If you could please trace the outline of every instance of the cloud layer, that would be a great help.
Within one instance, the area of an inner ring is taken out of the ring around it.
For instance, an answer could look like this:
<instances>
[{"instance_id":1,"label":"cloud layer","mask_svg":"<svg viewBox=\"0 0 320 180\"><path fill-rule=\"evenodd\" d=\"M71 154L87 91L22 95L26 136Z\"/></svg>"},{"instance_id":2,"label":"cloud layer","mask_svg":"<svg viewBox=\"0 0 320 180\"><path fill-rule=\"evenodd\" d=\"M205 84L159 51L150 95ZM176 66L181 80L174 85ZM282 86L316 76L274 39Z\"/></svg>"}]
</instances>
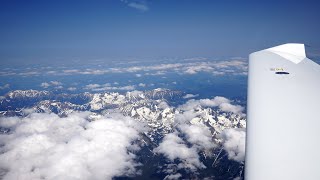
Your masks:
<instances>
[{"instance_id":1,"label":"cloud layer","mask_svg":"<svg viewBox=\"0 0 320 180\"><path fill-rule=\"evenodd\" d=\"M196 148L188 147L182 139L175 133L171 133L167 135L166 135L163 140L160 144L154 151L156 153L160 153L162 154L171 161L173 162L175 159L179 159L181 162L178 166L179 169L183 168L187 168L193 171L194 171L199 168L205 168L205 166L200 162L198 153Z\"/></svg>"},{"instance_id":2,"label":"cloud layer","mask_svg":"<svg viewBox=\"0 0 320 180\"><path fill-rule=\"evenodd\" d=\"M0 169L7 171L2 179L18 179L22 177L25 179L106 179L111 179L115 176L128 175L132 175L136 173L136 168L139 164L135 160L135 156L132 152L136 151L138 147L131 142L139 138L139 132L145 129L139 124L129 118L119 116L112 118L103 117L99 120L91 122L86 120L88 113L74 113L65 118L61 118L53 114L31 114L27 117L22 119L17 117L3 118L0 121L0 126L12 129L9 134L0 134L0 143L4 146L0 146L1 151L0 160Z\"/></svg>"},{"instance_id":3,"label":"cloud layer","mask_svg":"<svg viewBox=\"0 0 320 180\"><path fill-rule=\"evenodd\" d=\"M185 123L177 125L177 131L167 134L157 148L154 149L154 153L163 154L173 164L175 160L179 160L179 164L177 164L177 169L183 169L195 172L199 169L203 169L207 167L201 162L200 158L199 153L205 151L212 151L216 146L212 139L212 135L208 127L201 125L194 125Z\"/></svg>"},{"instance_id":4,"label":"cloud layer","mask_svg":"<svg viewBox=\"0 0 320 180\"><path fill-rule=\"evenodd\" d=\"M205 58L200 61L195 61L191 62L188 60L181 60L177 63L169 62L163 63L163 62L147 65L142 62L138 62L137 64L131 64L127 61L126 66L116 66L110 67L110 65L106 66L105 67L105 63L100 64L98 69L96 63L93 67L89 66L83 69L77 69L69 67L55 67L54 71L43 68L44 69L20 69L18 70L10 69L0 72L0 76L10 76L14 75L19 76L28 76L53 75L57 76L72 75L98 75L118 73L135 73L139 77L144 75L157 76L161 76L169 72L187 75L192 75L204 72L212 74L217 76L226 75L247 75L247 61L241 59L234 59L221 61L213 60L207 62Z\"/></svg>"},{"instance_id":5,"label":"cloud layer","mask_svg":"<svg viewBox=\"0 0 320 180\"><path fill-rule=\"evenodd\" d=\"M245 140L246 134L245 129L225 129L221 134L223 141L223 146L224 150L226 150L228 154L228 158L239 162L243 162L245 159Z\"/></svg>"}]
</instances>

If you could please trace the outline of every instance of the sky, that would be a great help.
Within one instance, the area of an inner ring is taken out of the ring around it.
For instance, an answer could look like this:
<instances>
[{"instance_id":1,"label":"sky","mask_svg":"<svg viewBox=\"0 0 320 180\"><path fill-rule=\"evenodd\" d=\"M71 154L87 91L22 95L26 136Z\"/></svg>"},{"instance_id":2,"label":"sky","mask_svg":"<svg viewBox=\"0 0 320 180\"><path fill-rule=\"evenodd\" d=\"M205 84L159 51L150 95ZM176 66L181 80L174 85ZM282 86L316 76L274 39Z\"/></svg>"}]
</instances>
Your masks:
<instances>
[{"instance_id":1,"label":"sky","mask_svg":"<svg viewBox=\"0 0 320 180\"><path fill-rule=\"evenodd\" d=\"M316 49L320 49L320 40L318 36L320 29L319 19L320 15L320 3L308 1L247 1L215 0L101 0L70 0L66 1L58 0L51 1L47 0L31 0L27 1L21 0L0 0L0 61L9 63L15 61L27 63L31 61L39 63L58 60L67 61L73 59L87 60L100 58L104 59L121 58L139 58L184 57L247 57L249 53L280 44L294 42L308 44Z\"/></svg>"}]
</instances>

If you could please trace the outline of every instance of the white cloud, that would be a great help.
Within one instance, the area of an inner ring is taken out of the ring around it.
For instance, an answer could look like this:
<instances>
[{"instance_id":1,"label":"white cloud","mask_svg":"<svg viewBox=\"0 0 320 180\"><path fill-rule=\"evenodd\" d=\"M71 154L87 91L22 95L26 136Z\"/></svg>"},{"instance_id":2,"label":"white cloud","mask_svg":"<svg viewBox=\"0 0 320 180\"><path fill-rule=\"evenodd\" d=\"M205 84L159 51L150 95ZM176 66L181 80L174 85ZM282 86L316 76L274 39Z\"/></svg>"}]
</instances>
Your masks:
<instances>
[{"instance_id":1,"label":"white cloud","mask_svg":"<svg viewBox=\"0 0 320 180\"><path fill-rule=\"evenodd\" d=\"M244 109L242 106L238 105L233 105L229 103L223 103L219 105L219 108L223 111L228 112L232 112L236 114L242 114L242 113Z\"/></svg>"},{"instance_id":2,"label":"white cloud","mask_svg":"<svg viewBox=\"0 0 320 180\"><path fill-rule=\"evenodd\" d=\"M51 86L55 86L56 89L61 89L64 87L60 86L63 84L61 82L57 81L51 81L48 83L49 82L44 82L40 84L41 87L46 88L50 87Z\"/></svg>"},{"instance_id":3,"label":"white cloud","mask_svg":"<svg viewBox=\"0 0 320 180\"><path fill-rule=\"evenodd\" d=\"M217 96L212 99L202 99L198 100L192 99L188 100L185 104L179 106L178 108L183 110L186 111L192 110L199 106L206 107L219 107L220 110L226 112L231 112L237 114L243 115L243 113L242 113L244 109L242 106L238 105L232 105L230 100L224 97Z\"/></svg>"},{"instance_id":4,"label":"white cloud","mask_svg":"<svg viewBox=\"0 0 320 180\"><path fill-rule=\"evenodd\" d=\"M143 83L139 83L140 88L141 87L145 87L147 85Z\"/></svg>"},{"instance_id":5,"label":"white cloud","mask_svg":"<svg viewBox=\"0 0 320 180\"><path fill-rule=\"evenodd\" d=\"M107 83L102 85L98 84L89 84L84 87L84 89L87 89L93 91L102 91L117 90L130 91L135 90L135 86L131 85L115 87L111 86L111 84L109 83Z\"/></svg>"},{"instance_id":6,"label":"white cloud","mask_svg":"<svg viewBox=\"0 0 320 180\"><path fill-rule=\"evenodd\" d=\"M73 87L69 87L68 90L70 91L74 91L78 89L74 87Z\"/></svg>"},{"instance_id":7,"label":"white cloud","mask_svg":"<svg viewBox=\"0 0 320 180\"><path fill-rule=\"evenodd\" d=\"M58 81L50 81L51 84L55 86L63 85L62 84L62 83Z\"/></svg>"},{"instance_id":8,"label":"white cloud","mask_svg":"<svg viewBox=\"0 0 320 180\"><path fill-rule=\"evenodd\" d=\"M183 176L179 173L175 174L168 175L163 179L166 180L175 180L180 178Z\"/></svg>"},{"instance_id":9,"label":"white cloud","mask_svg":"<svg viewBox=\"0 0 320 180\"><path fill-rule=\"evenodd\" d=\"M85 86L85 89L92 89L99 88L102 86L98 84L89 84Z\"/></svg>"},{"instance_id":10,"label":"white cloud","mask_svg":"<svg viewBox=\"0 0 320 180\"><path fill-rule=\"evenodd\" d=\"M175 159L179 159L181 162L178 166L178 168L185 168L189 169L193 171L197 170L199 168L205 168L205 166L200 162L198 153L196 148L192 147L189 148L181 138L175 133L170 133L165 136L163 140L159 145L158 147L153 150L155 151L153 152L162 154L167 158L173 162Z\"/></svg>"},{"instance_id":11,"label":"white cloud","mask_svg":"<svg viewBox=\"0 0 320 180\"><path fill-rule=\"evenodd\" d=\"M41 73L40 72L34 71L30 71L28 72L23 72L18 74L18 75L23 76L37 76Z\"/></svg>"},{"instance_id":12,"label":"white cloud","mask_svg":"<svg viewBox=\"0 0 320 180\"><path fill-rule=\"evenodd\" d=\"M53 87L56 89L63 89L63 86L55 86L57 87Z\"/></svg>"},{"instance_id":13,"label":"white cloud","mask_svg":"<svg viewBox=\"0 0 320 180\"><path fill-rule=\"evenodd\" d=\"M195 146L200 150L208 150L213 148L217 146L215 144L212 140L212 135L208 127L207 126L199 125L191 125L183 124L178 127L186 136L188 142L189 142Z\"/></svg>"},{"instance_id":14,"label":"white cloud","mask_svg":"<svg viewBox=\"0 0 320 180\"><path fill-rule=\"evenodd\" d=\"M143 12L150 10L149 9L149 7L144 3L130 2L132 3L128 3L128 6L134 8Z\"/></svg>"},{"instance_id":15,"label":"white cloud","mask_svg":"<svg viewBox=\"0 0 320 180\"><path fill-rule=\"evenodd\" d=\"M122 2L126 4L130 7L138 10L142 12L145 12L149 10L149 8L146 2L147 1L141 0L119 0ZM136 62L131 62L134 63Z\"/></svg>"},{"instance_id":16,"label":"white cloud","mask_svg":"<svg viewBox=\"0 0 320 180\"><path fill-rule=\"evenodd\" d=\"M128 67L107 67L95 69L94 68L78 69L58 69L54 71L40 72L42 71L16 72L0 72L0 76L16 75L25 76L38 76L45 73L45 74L61 76L62 75L73 75L77 74L86 75L101 75L109 73L136 73L138 77L143 74L146 75L157 75L155 76L163 75L169 72L173 72L181 74L186 74L191 75L203 72L212 74L217 76L226 75L247 75L247 61L241 58L232 58L229 60L218 60L198 59L202 61L192 61L194 62L186 61L181 61L178 63L169 63L155 64L144 66L141 61L140 64L133 66L129 66L134 64L126 63ZM129 1L122 1L129 5Z\"/></svg>"},{"instance_id":17,"label":"white cloud","mask_svg":"<svg viewBox=\"0 0 320 180\"><path fill-rule=\"evenodd\" d=\"M142 77L142 75L140 74L135 74L136 77Z\"/></svg>"},{"instance_id":18,"label":"white cloud","mask_svg":"<svg viewBox=\"0 0 320 180\"><path fill-rule=\"evenodd\" d=\"M168 102L162 101L158 104L158 108L163 109L170 108L170 106L166 103Z\"/></svg>"},{"instance_id":19,"label":"white cloud","mask_svg":"<svg viewBox=\"0 0 320 180\"><path fill-rule=\"evenodd\" d=\"M206 168L200 160L199 153L202 152L206 152L206 156L210 156L213 148L217 147L215 143L213 142L212 135L208 127L201 125L193 125L186 122L179 122L176 127L178 131L176 131L173 133L167 134L157 148L155 148L153 152L162 154L171 161L170 163L176 163L177 158L179 160L176 166L179 169L190 170L195 172L199 169ZM170 167L169 169L165 169L165 173L172 174L165 177L170 179L171 175L174 180L174 173ZM178 136L184 137L186 139L184 140ZM168 166L174 165L173 164L169 164ZM179 178L179 176L176 177Z\"/></svg>"},{"instance_id":20,"label":"white cloud","mask_svg":"<svg viewBox=\"0 0 320 180\"><path fill-rule=\"evenodd\" d=\"M228 158L234 160L238 162L243 162L245 159L245 140L246 134L245 129L227 129L223 131L220 136L222 137L223 141L223 145L224 151L225 149L228 154Z\"/></svg>"},{"instance_id":21,"label":"white cloud","mask_svg":"<svg viewBox=\"0 0 320 180\"><path fill-rule=\"evenodd\" d=\"M41 87L46 88L50 87L50 84L46 82L44 82L40 84Z\"/></svg>"},{"instance_id":22,"label":"white cloud","mask_svg":"<svg viewBox=\"0 0 320 180\"><path fill-rule=\"evenodd\" d=\"M78 73L81 71L77 69L69 69L67 70L63 70L64 73Z\"/></svg>"},{"instance_id":23,"label":"white cloud","mask_svg":"<svg viewBox=\"0 0 320 180\"><path fill-rule=\"evenodd\" d=\"M4 84L6 85L0 86L0 90L6 89L10 88L10 85L8 84Z\"/></svg>"},{"instance_id":24,"label":"white cloud","mask_svg":"<svg viewBox=\"0 0 320 180\"><path fill-rule=\"evenodd\" d=\"M109 118L103 117L98 120L90 122L86 120L88 112L82 113L74 113L65 118L61 118L54 114L39 114L35 113L31 114L25 118L13 117L0 119L0 125L11 129L10 134L2 134L0 137L0 142L3 146L0 147L1 152L0 157L0 169L7 170L2 179L19 179L20 176L24 179L111 179L115 176L128 175L136 174L136 168L139 164L135 160L135 156L132 152L137 150L137 146L132 142L139 138L139 133L145 130L142 126L129 118L118 115L113 118Z\"/></svg>"},{"instance_id":25,"label":"white cloud","mask_svg":"<svg viewBox=\"0 0 320 180\"><path fill-rule=\"evenodd\" d=\"M199 94L194 94L196 95L192 94L186 94L186 95L182 97L185 99L194 98L199 96Z\"/></svg>"}]
</instances>

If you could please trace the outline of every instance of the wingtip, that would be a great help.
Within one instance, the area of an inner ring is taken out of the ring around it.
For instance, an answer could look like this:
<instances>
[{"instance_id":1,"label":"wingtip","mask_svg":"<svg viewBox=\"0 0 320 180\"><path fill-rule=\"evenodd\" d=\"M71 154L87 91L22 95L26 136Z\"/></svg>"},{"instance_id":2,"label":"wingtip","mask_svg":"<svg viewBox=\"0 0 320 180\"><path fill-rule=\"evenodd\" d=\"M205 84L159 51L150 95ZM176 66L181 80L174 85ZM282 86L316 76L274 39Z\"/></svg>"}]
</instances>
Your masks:
<instances>
[{"instance_id":1,"label":"wingtip","mask_svg":"<svg viewBox=\"0 0 320 180\"><path fill-rule=\"evenodd\" d=\"M273 47L264 50L262 51L266 51L271 52L280 56L292 62L297 64L299 63L306 58L305 46L304 44L296 43L288 43L286 44L285 44Z\"/></svg>"}]
</instances>

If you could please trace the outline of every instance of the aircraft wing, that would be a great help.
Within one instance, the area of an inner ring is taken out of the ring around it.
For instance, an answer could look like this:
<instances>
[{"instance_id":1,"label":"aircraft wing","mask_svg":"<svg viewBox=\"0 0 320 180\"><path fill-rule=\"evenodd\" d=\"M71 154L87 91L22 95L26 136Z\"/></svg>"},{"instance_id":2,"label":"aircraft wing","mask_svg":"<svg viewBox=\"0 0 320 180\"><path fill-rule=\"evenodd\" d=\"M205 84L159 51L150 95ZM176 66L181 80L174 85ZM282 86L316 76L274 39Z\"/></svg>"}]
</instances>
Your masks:
<instances>
[{"instance_id":1,"label":"aircraft wing","mask_svg":"<svg viewBox=\"0 0 320 180\"><path fill-rule=\"evenodd\" d=\"M247 128L246 160L245 163L245 180L320 180L320 65L314 62L306 57L305 48L303 44L285 44L250 54L249 58L248 89Z\"/></svg>"}]
</instances>

